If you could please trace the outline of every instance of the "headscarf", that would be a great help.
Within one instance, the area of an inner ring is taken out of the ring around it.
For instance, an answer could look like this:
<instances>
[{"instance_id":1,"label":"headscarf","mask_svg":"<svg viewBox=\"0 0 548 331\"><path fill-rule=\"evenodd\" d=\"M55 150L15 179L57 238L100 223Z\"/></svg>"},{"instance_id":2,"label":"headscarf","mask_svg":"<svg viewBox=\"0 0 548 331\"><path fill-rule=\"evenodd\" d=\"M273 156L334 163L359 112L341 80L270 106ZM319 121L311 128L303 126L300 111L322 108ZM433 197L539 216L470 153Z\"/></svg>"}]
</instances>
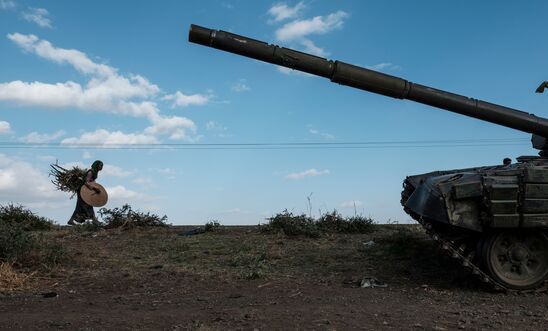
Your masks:
<instances>
[{"instance_id":1,"label":"headscarf","mask_svg":"<svg viewBox=\"0 0 548 331\"><path fill-rule=\"evenodd\" d=\"M93 179L94 181L97 177L100 170L99 168L102 168L103 164L103 162L99 160L95 160L91 166L91 169L93 177Z\"/></svg>"}]
</instances>

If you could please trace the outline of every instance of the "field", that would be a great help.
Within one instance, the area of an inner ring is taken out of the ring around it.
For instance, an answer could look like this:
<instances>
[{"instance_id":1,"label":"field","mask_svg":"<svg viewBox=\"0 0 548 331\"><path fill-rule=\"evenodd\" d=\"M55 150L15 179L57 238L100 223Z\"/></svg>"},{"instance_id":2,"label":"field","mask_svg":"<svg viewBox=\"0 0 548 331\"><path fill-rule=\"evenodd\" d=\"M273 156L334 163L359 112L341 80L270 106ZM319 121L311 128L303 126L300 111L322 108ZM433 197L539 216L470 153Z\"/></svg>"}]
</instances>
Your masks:
<instances>
[{"instance_id":1,"label":"field","mask_svg":"<svg viewBox=\"0 0 548 331\"><path fill-rule=\"evenodd\" d=\"M1 274L4 279L0 301L0 329L45 329L100 330L107 329L224 330L229 329L262 330L310 329L323 330L371 329L448 330L457 329L538 330L548 329L548 297L547 293L513 294L496 293L463 271L448 257L444 256L419 228L413 225L375 225L371 234L326 234L316 238L261 233L257 227L221 227L216 231L188 236L179 235L189 227L166 227L125 230L58 227L43 234L50 240L60 244L65 251L64 260L52 267L29 270L4 264ZM363 280L373 280L384 287L361 287Z\"/></svg>"}]
</instances>

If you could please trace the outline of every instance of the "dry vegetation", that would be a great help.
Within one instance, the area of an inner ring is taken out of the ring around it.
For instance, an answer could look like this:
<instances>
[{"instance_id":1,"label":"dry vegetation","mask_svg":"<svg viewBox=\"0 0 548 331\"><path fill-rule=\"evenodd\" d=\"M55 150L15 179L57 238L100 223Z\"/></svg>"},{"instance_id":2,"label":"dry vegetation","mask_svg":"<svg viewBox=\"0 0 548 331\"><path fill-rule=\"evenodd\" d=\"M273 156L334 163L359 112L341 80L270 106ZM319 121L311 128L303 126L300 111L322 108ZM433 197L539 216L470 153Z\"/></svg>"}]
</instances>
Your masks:
<instances>
[{"instance_id":1,"label":"dry vegetation","mask_svg":"<svg viewBox=\"0 0 548 331\"><path fill-rule=\"evenodd\" d=\"M285 212L275 215L264 226L234 227L223 226L215 219L198 228L166 226L163 217L134 211L129 207L110 210L120 226L100 227L90 224L72 227L52 227L48 230L22 230L20 226L12 226L20 237L16 242L32 241L33 245L22 245L25 258L0 256L0 328L81 329L117 329L185 329L208 330L241 329L287 329L288 324L301 329L403 328L450 329L458 328L497 329L503 325L509 329L519 329L524 322L532 328L541 328L548 321L547 296L543 294L515 297L494 293L458 268L416 225L377 225L366 219L344 218L334 212L314 220ZM366 277L372 277L388 284L386 289L362 289L359 282ZM161 226L136 226L147 222L133 222L138 214ZM0 235L0 245L11 240ZM506 310L520 315L517 319ZM46 294L57 298L48 300Z\"/></svg>"},{"instance_id":2,"label":"dry vegetation","mask_svg":"<svg viewBox=\"0 0 548 331\"><path fill-rule=\"evenodd\" d=\"M0 265L0 294L8 294L27 289L29 286L29 278L31 278L33 274L25 274L15 270L12 264L3 261Z\"/></svg>"}]
</instances>

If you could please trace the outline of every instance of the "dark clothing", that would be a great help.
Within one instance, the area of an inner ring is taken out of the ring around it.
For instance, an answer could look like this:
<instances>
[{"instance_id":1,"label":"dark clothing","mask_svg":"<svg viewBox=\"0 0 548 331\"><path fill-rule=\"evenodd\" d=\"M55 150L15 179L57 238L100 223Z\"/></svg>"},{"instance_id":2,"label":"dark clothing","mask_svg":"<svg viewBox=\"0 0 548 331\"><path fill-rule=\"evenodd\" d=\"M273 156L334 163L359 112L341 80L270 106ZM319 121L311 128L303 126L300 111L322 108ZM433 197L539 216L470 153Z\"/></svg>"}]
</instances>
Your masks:
<instances>
[{"instance_id":1,"label":"dark clothing","mask_svg":"<svg viewBox=\"0 0 548 331\"><path fill-rule=\"evenodd\" d=\"M80 190L78 190L77 195L77 203L74 212L70 219L80 223L84 223L87 219L95 220L95 214L92 206L88 204L82 199L80 194ZM92 183L97 177L97 173L91 170L88 170L85 179L85 183Z\"/></svg>"},{"instance_id":2,"label":"dark clothing","mask_svg":"<svg viewBox=\"0 0 548 331\"><path fill-rule=\"evenodd\" d=\"M80 192L78 192L77 195L77 201L75 209L72 216L71 215L71 219L77 222L82 223L89 219L94 220L95 218L95 214L92 206L91 206L84 201L81 197Z\"/></svg>"}]
</instances>

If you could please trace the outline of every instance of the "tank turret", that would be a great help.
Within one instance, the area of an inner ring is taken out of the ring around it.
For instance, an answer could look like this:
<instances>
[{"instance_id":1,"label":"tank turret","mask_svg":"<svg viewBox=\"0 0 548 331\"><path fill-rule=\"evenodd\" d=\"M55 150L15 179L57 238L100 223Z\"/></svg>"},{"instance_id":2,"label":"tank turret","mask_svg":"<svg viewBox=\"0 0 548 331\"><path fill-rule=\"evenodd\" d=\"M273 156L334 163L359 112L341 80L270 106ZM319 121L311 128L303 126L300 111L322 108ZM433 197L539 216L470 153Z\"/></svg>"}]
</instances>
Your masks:
<instances>
[{"instance_id":1,"label":"tank turret","mask_svg":"<svg viewBox=\"0 0 548 331\"><path fill-rule=\"evenodd\" d=\"M425 228L441 247L479 278L499 289L514 290L527 290L545 286L548 275L548 157L548 120L522 111L418 84L393 76L339 61L334 61L227 32L191 25L189 35L189 41L326 78L333 82L394 98L406 99L532 134L533 147L539 150L540 157L518 157L518 163L512 164L507 160L501 165L433 172L406 177L400 201L405 211ZM545 81L536 91L541 93L548 85Z\"/></svg>"}]
</instances>

